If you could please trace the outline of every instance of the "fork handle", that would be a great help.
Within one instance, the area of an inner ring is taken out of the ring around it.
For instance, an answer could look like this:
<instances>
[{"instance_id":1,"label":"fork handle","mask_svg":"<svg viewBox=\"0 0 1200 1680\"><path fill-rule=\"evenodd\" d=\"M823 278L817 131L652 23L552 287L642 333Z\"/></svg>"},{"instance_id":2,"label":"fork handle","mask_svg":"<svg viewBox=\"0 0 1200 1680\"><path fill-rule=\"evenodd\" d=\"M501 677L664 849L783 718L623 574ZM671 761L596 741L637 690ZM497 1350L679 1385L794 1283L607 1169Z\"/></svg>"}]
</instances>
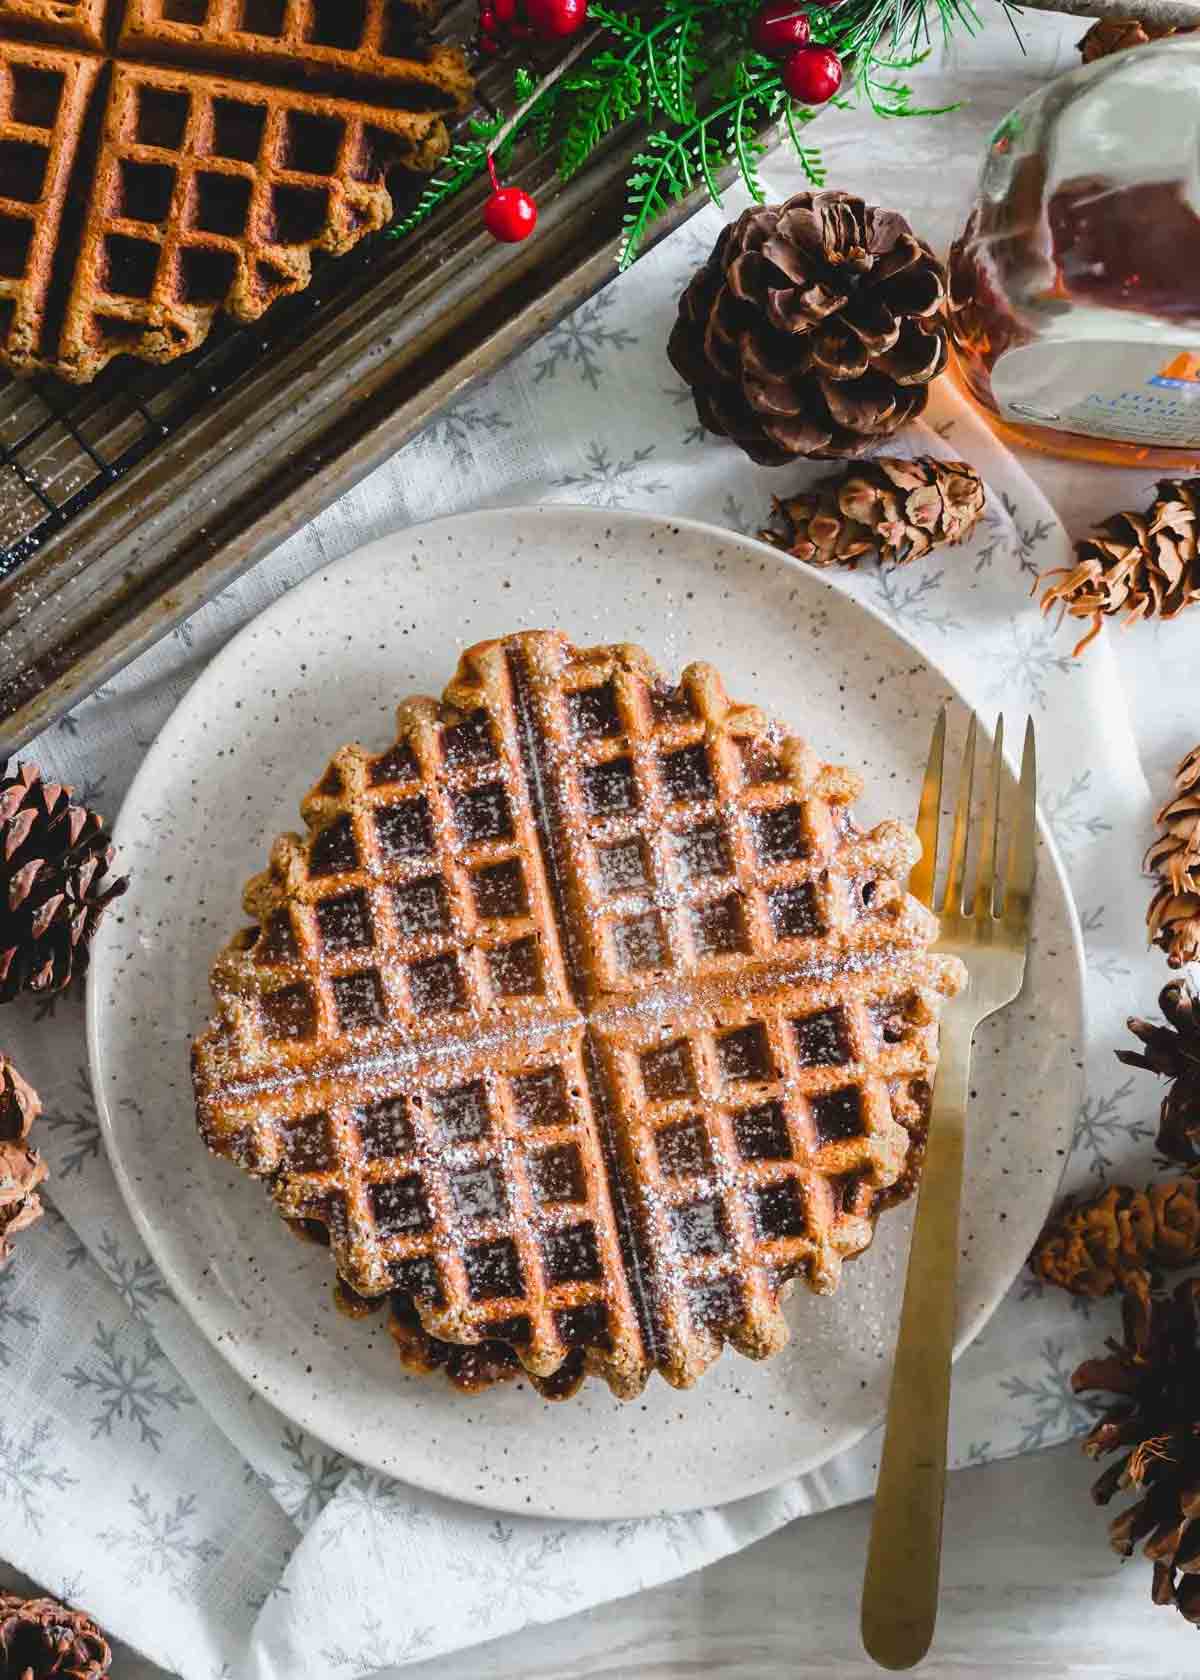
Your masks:
<instances>
[{"instance_id":1,"label":"fork handle","mask_svg":"<svg viewBox=\"0 0 1200 1680\"><path fill-rule=\"evenodd\" d=\"M963 1021L944 1024L900 1323L863 1592L861 1626L864 1645L877 1664L890 1669L907 1669L919 1662L931 1644L937 1614L952 1352L955 1333L959 1219L973 1024Z\"/></svg>"}]
</instances>

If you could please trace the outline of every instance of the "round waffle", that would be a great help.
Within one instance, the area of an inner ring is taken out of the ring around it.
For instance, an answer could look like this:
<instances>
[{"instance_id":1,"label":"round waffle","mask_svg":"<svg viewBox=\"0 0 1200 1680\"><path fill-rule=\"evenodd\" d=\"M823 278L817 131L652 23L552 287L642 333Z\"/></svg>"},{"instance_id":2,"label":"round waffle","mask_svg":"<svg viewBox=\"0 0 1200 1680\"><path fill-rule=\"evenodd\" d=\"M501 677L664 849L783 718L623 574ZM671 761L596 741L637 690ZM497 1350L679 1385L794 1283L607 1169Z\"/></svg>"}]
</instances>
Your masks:
<instances>
[{"instance_id":1,"label":"round waffle","mask_svg":"<svg viewBox=\"0 0 1200 1680\"><path fill-rule=\"evenodd\" d=\"M399 707L397 741L383 754L343 748L302 806L307 833L282 837L244 897L254 925L233 939L212 970L216 1017L193 1051L199 1124L209 1146L267 1181L283 1216L324 1228L341 1278L362 1297L399 1292L428 1338L462 1347L501 1343L538 1379L587 1370L628 1398L655 1368L678 1387L691 1386L727 1341L754 1358L777 1352L789 1334L779 1304L796 1278L820 1293L836 1288L842 1261L868 1246L880 1208L910 1188L935 1064L939 999L964 983L960 964L930 953L937 922L903 891L918 842L899 822L859 832L848 811L862 784L751 707L731 702L712 667L691 665L676 687L634 646L578 650L560 633L527 631L469 649L441 703L417 698Z\"/></svg>"}]
</instances>

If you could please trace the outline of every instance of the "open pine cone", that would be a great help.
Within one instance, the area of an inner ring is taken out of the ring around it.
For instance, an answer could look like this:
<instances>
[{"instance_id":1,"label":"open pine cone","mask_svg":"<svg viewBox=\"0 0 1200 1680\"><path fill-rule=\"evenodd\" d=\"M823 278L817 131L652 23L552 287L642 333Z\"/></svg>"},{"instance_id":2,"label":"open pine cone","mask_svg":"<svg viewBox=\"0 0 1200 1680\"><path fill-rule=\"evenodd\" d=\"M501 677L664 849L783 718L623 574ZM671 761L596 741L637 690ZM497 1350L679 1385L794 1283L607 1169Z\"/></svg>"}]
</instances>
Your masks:
<instances>
[{"instance_id":1,"label":"open pine cone","mask_svg":"<svg viewBox=\"0 0 1200 1680\"><path fill-rule=\"evenodd\" d=\"M1110 1355L1083 1362L1071 1377L1075 1393L1107 1392L1116 1398L1085 1439L1084 1450L1095 1459L1117 1451L1121 1455L1095 1482L1092 1497L1106 1506L1117 1492L1129 1490L1139 1497L1112 1521L1109 1531L1112 1548L1126 1558L1143 1539L1145 1553L1154 1563L1152 1598L1156 1604L1174 1604L1189 1621L1200 1626L1200 1350L1197 1339L1200 1280L1187 1280L1170 1295L1154 1295L1141 1287L1123 1296L1123 1342L1109 1341Z\"/></svg>"},{"instance_id":2,"label":"open pine cone","mask_svg":"<svg viewBox=\"0 0 1200 1680\"><path fill-rule=\"evenodd\" d=\"M100 815L73 802L70 788L44 780L33 765L0 766L0 1004L26 990L43 994L59 992L87 969L90 941L108 904L126 890L127 879L106 879L114 855Z\"/></svg>"},{"instance_id":3,"label":"open pine cone","mask_svg":"<svg viewBox=\"0 0 1200 1680\"><path fill-rule=\"evenodd\" d=\"M1147 617L1172 618L1200 599L1200 478L1162 481L1157 484L1155 500L1145 514L1123 511L1106 520L1075 545L1074 565L1045 572L1039 582L1054 579L1041 598L1044 613L1059 604L1072 616L1091 620L1091 627L1073 651L1076 656L1098 635L1105 616L1122 616L1125 627Z\"/></svg>"},{"instance_id":4,"label":"open pine cone","mask_svg":"<svg viewBox=\"0 0 1200 1680\"><path fill-rule=\"evenodd\" d=\"M14 1595L0 1593L0 1675L18 1680L101 1680L110 1671L111 1651L104 1634L88 1616L47 1598L24 1600Z\"/></svg>"},{"instance_id":5,"label":"open pine cone","mask_svg":"<svg viewBox=\"0 0 1200 1680\"><path fill-rule=\"evenodd\" d=\"M1143 1051L1117 1050L1117 1058L1124 1064L1154 1072L1172 1081L1161 1105L1157 1148L1167 1159L1192 1168L1200 1163L1200 1000L1185 980L1170 982L1159 995L1159 1005L1166 1022L1154 1023L1131 1017L1126 1024L1145 1047Z\"/></svg>"},{"instance_id":6,"label":"open pine cone","mask_svg":"<svg viewBox=\"0 0 1200 1680\"><path fill-rule=\"evenodd\" d=\"M1177 769L1174 794L1155 815L1163 831L1147 851L1143 867L1159 877L1159 885L1146 914L1151 940L1167 952L1170 965L1177 968L1200 958L1200 745L1187 755Z\"/></svg>"},{"instance_id":7,"label":"open pine cone","mask_svg":"<svg viewBox=\"0 0 1200 1680\"><path fill-rule=\"evenodd\" d=\"M10 1238L40 1219L43 1209L36 1191L47 1175L47 1168L39 1154L28 1146L27 1139L32 1125L42 1110L36 1093L4 1056L0 1053L0 1266L9 1258L11 1251Z\"/></svg>"},{"instance_id":8,"label":"open pine cone","mask_svg":"<svg viewBox=\"0 0 1200 1680\"><path fill-rule=\"evenodd\" d=\"M1044 1280L1077 1295L1095 1298L1136 1287L1149 1287L1155 1272L1192 1266L1200 1259L1200 1181L1190 1175L1153 1184L1144 1190L1113 1184L1089 1199L1064 1201L1048 1222L1029 1260L1033 1272Z\"/></svg>"},{"instance_id":9,"label":"open pine cone","mask_svg":"<svg viewBox=\"0 0 1200 1680\"><path fill-rule=\"evenodd\" d=\"M946 335L941 315L946 289L941 265L900 214L874 208L844 192L800 193L781 205L755 207L723 230L710 257L685 289L668 346L669 359L693 392L700 421L708 430L736 441L754 461L775 466L801 456L858 457L923 412L930 382L946 366Z\"/></svg>"},{"instance_id":10,"label":"open pine cone","mask_svg":"<svg viewBox=\"0 0 1200 1680\"><path fill-rule=\"evenodd\" d=\"M767 528L759 536L814 566L841 565L853 570L863 556L872 556L883 565L898 565L923 556L936 546L963 542L977 524L985 506L985 491L978 472L967 463L923 456L911 460L879 455L790 498L774 498L775 511L785 524L784 535Z\"/></svg>"}]
</instances>

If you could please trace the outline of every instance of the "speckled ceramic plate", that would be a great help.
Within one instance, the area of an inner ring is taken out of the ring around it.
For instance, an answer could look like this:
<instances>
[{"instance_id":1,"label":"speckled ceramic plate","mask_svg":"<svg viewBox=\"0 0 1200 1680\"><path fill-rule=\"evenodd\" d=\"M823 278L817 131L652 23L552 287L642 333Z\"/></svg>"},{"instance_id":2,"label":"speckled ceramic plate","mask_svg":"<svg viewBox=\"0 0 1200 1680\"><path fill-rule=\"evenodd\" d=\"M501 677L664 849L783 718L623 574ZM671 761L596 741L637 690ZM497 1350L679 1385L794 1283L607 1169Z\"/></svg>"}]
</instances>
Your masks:
<instances>
[{"instance_id":1,"label":"speckled ceramic plate","mask_svg":"<svg viewBox=\"0 0 1200 1680\"><path fill-rule=\"evenodd\" d=\"M297 803L337 746L356 737L374 748L390 742L395 702L411 692L440 692L465 644L519 626L561 626L579 643L642 642L672 674L695 656L717 663L735 697L764 703L829 755L866 773L865 820L912 813L932 717L951 685L889 626L806 570L761 544L697 524L630 513L552 507L469 514L398 534L315 576L277 602L218 655L164 728L130 792L117 829L121 856L136 885L96 953L89 1014L94 1076L110 1155L136 1221L176 1295L243 1378L294 1421L369 1465L440 1493L498 1508L577 1517L624 1517L733 1499L815 1466L856 1439L881 1416L910 1215L891 1215L831 1300L798 1292L788 1306L794 1337L784 1354L760 1366L730 1352L687 1394L654 1380L640 1401L623 1407L596 1383L567 1405L546 1405L521 1383L471 1399L400 1368L381 1318L353 1324L332 1307L328 1256L287 1233L261 1187L206 1153L195 1131L189 1082L188 1043L208 1014L207 973L216 949L239 924L242 883L264 863L272 837L297 823ZM1043 846L1032 959L1024 999L985 1029L979 1046L980 1086L970 1125L959 1343L976 1335L1020 1267L1052 1198L1070 1128L1082 1007L1078 945L1066 887L1050 848Z\"/></svg>"}]
</instances>

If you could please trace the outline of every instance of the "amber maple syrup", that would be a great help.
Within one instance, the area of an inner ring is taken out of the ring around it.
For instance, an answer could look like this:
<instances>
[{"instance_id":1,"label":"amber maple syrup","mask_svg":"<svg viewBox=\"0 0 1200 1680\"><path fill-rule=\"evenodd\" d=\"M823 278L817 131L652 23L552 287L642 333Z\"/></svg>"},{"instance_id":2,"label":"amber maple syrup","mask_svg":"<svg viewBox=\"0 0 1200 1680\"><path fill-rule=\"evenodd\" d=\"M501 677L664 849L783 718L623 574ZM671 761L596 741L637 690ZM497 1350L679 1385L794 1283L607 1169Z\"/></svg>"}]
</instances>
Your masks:
<instances>
[{"instance_id":1,"label":"amber maple syrup","mask_svg":"<svg viewBox=\"0 0 1200 1680\"><path fill-rule=\"evenodd\" d=\"M1064 76L1012 112L992 137L974 204L950 260L950 312L955 371L963 387L1007 440L1055 454L1127 466L1200 470L1200 38L1183 37L1117 54Z\"/></svg>"}]
</instances>

